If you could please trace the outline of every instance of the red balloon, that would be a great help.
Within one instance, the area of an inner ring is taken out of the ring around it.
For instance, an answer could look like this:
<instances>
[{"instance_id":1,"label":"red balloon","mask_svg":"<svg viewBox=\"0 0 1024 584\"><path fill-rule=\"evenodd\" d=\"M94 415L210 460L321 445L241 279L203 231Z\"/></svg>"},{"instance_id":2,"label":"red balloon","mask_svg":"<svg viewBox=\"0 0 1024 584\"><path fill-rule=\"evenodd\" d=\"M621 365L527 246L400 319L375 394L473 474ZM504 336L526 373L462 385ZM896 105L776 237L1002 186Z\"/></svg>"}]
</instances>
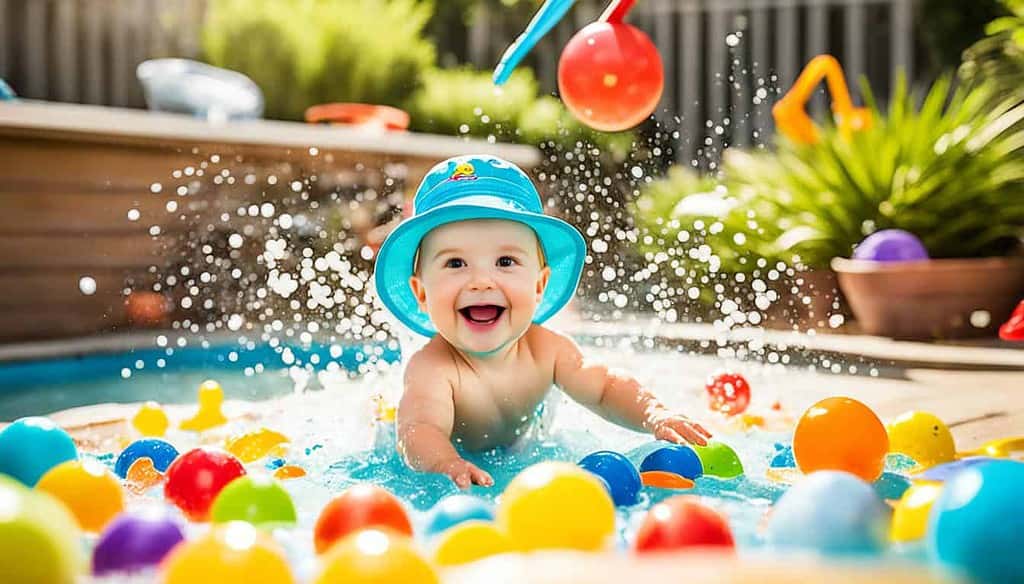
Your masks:
<instances>
[{"instance_id":1,"label":"red balloon","mask_svg":"<svg viewBox=\"0 0 1024 584\"><path fill-rule=\"evenodd\" d=\"M712 410L719 411L728 415L737 415L746 410L750 402L751 390L748 382L741 374L733 373L723 373L710 377L705 387L709 397L709 406Z\"/></svg>"},{"instance_id":2,"label":"red balloon","mask_svg":"<svg viewBox=\"0 0 1024 584\"><path fill-rule=\"evenodd\" d=\"M569 41L560 58L558 76L561 97L568 108L581 122L595 129L610 132L626 130L644 121L655 109L660 99L664 84L663 65L657 49L645 33L630 25L620 22L605 22L599 21L586 26Z\"/></svg>"},{"instance_id":3,"label":"red balloon","mask_svg":"<svg viewBox=\"0 0 1024 584\"><path fill-rule=\"evenodd\" d=\"M636 551L641 553L676 550L692 547L714 547L735 548L734 539L727 521L721 514L699 503L695 498L687 496L676 496L668 499L652 507L645 517L637 534L635 544Z\"/></svg>"},{"instance_id":4,"label":"red balloon","mask_svg":"<svg viewBox=\"0 0 1024 584\"><path fill-rule=\"evenodd\" d=\"M209 511L213 501L223 488L233 480L246 474L243 464L232 455L221 451L203 448L196 448L178 457L168 468L166 473L167 479L164 488L165 498L181 509L191 521L206 521L209 517Z\"/></svg>"},{"instance_id":5,"label":"red balloon","mask_svg":"<svg viewBox=\"0 0 1024 584\"><path fill-rule=\"evenodd\" d=\"M412 526L404 508L399 500L387 490L371 484L364 484L352 487L344 491L331 500L321 512L314 529L314 542L317 553L323 553L335 542L352 532L369 527L385 527L408 536L413 536Z\"/></svg>"}]
</instances>

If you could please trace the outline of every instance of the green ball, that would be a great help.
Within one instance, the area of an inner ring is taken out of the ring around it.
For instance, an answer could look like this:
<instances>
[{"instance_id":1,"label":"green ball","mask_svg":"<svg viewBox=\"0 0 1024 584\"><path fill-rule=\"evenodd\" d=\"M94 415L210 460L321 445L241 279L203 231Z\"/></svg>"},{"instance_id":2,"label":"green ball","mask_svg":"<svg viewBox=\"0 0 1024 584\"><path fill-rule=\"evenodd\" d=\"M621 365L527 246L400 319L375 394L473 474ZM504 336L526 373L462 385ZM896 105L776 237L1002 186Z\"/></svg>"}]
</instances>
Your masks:
<instances>
[{"instance_id":1,"label":"green ball","mask_svg":"<svg viewBox=\"0 0 1024 584\"><path fill-rule=\"evenodd\" d=\"M279 525L288 525L295 524L297 520L296 511L291 497L279 482L270 477L245 475L234 480L219 493L211 508L211 518L214 523L223 523L235 520L244 521L257 526L270 524Z\"/></svg>"},{"instance_id":2,"label":"green ball","mask_svg":"<svg viewBox=\"0 0 1024 584\"><path fill-rule=\"evenodd\" d=\"M722 478L732 478L742 475L744 471L742 463L734 450L726 444L714 441L710 441L706 447L693 446L703 465L704 475Z\"/></svg>"},{"instance_id":3,"label":"green ball","mask_svg":"<svg viewBox=\"0 0 1024 584\"><path fill-rule=\"evenodd\" d=\"M80 542L80 531L75 520L63 504L47 493L29 490L16 480L0 474L0 582L16 582L20 584L73 584L84 568L83 553Z\"/></svg>"}]
</instances>

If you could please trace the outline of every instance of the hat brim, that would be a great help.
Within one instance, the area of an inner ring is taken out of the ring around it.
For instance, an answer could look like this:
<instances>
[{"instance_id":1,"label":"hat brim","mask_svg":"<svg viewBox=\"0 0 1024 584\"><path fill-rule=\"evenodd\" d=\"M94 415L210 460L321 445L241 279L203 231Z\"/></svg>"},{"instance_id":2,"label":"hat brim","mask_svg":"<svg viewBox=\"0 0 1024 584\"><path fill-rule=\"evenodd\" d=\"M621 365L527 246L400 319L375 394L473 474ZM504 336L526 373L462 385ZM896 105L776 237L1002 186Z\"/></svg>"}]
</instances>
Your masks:
<instances>
[{"instance_id":1,"label":"hat brim","mask_svg":"<svg viewBox=\"0 0 1024 584\"><path fill-rule=\"evenodd\" d=\"M445 204L403 221L389 235L381 247L376 260L374 279L377 294L385 306L404 324L417 333L430 337L437 333L426 313L421 310L409 284L409 279L413 274L415 257L424 236L439 226L460 221L494 219L515 221L531 228L537 236L551 272L542 300L535 311L533 323L543 323L568 303L575 293L583 267L586 249L582 235L571 225L559 219L541 214L517 210L498 197L476 196L471 204L461 201ZM487 204L489 199L493 199L493 204Z\"/></svg>"}]
</instances>

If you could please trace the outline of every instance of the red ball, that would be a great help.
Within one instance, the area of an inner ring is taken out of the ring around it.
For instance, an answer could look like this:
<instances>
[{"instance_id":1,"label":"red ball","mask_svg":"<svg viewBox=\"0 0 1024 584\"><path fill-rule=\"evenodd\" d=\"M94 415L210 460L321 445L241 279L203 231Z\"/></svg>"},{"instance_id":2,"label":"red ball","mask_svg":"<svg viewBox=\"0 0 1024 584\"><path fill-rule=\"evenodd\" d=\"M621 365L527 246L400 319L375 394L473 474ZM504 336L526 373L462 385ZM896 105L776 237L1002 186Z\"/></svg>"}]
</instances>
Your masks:
<instances>
[{"instance_id":1,"label":"red ball","mask_svg":"<svg viewBox=\"0 0 1024 584\"><path fill-rule=\"evenodd\" d=\"M710 377L705 387L709 397L709 406L712 410L719 411L728 415L736 415L745 411L749 405L751 393L749 383L742 375L735 373L723 373Z\"/></svg>"},{"instance_id":2,"label":"red ball","mask_svg":"<svg viewBox=\"0 0 1024 584\"><path fill-rule=\"evenodd\" d=\"M652 507L645 517L637 534L635 544L636 551L642 553L675 550L692 547L715 547L734 548L735 544L728 522L721 514L699 503L695 498L686 496L676 496L668 499Z\"/></svg>"},{"instance_id":3,"label":"red ball","mask_svg":"<svg viewBox=\"0 0 1024 584\"><path fill-rule=\"evenodd\" d=\"M168 468L166 473L167 479L164 489L165 498L181 509L191 521L206 521L213 501L223 488L235 479L247 473L239 459L225 452L203 448L196 448L178 457Z\"/></svg>"},{"instance_id":4,"label":"red ball","mask_svg":"<svg viewBox=\"0 0 1024 584\"><path fill-rule=\"evenodd\" d=\"M335 542L350 533L368 527L385 527L408 536L413 536L412 526L404 508L399 500L387 490L371 484L364 484L352 487L344 491L331 500L321 512L314 529L314 542L317 553L323 553Z\"/></svg>"},{"instance_id":5,"label":"red ball","mask_svg":"<svg viewBox=\"0 0 1024 584\"><path fill-rule=\"evenodd\" d=\"M568 108L581 122L597 130L610 132L626 130L644 121L655 109L662 94L664 83L663 65L657 48L642 31L625 23L595 22L585 27L568 42L560 58L558 76L561 97Z\"/></svg>"}]
</instances>

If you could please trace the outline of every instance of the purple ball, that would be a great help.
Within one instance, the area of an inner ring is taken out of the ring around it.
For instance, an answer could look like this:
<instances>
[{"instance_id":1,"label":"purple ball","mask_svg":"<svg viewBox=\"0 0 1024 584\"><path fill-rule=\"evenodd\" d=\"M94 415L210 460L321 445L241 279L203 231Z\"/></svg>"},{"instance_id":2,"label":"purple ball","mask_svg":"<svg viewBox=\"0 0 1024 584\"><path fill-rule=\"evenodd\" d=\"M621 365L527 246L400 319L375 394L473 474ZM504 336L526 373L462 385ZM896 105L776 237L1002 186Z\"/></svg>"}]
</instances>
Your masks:
<instances>
[{"instance_id":1,"label":"purple ball","mask_svg":"<svg viewBox=\"0 0 1024 584\"><path fill-rule=\"evenodd\" d=\"M115 572L125 572L136 571L158 564L172 548L185 539L183 530L179 523L159 510L149 510L140 512L126 513L119 516L105 529L93 551L93 572L96 576Z\"/></svg>"},{"instance_id":2,"label":"purple ball","mask_svg":"<svg viewBox=\"0 0 1024 584\"><path fill-rule=\"evenodd\" d=\"M920 239L907 231L896 229L888 229L875 232L867 237L854 249L853 259L885 262L918 261L930 259L928 253Z\"/></svg>"}]
</instances>

